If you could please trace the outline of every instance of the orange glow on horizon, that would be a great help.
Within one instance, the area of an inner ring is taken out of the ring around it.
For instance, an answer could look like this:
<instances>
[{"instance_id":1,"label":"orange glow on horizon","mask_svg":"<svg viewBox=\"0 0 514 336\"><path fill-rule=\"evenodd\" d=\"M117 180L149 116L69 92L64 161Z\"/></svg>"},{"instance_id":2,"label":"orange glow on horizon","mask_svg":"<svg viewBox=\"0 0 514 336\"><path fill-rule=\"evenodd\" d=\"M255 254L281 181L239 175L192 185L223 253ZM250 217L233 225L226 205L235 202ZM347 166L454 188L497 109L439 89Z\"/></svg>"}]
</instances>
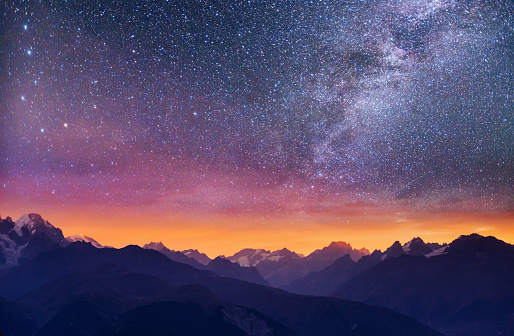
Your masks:
<instances>
[{"instance_id":1,"label":"orange glow on horizon","mask_svg":"<svg viewBox=\"0 0 514 336\"><path fill-rule=\"evenodd\" d=\"M364 217L356 216L343 219L319 216L279 216L266 218L233 216L218 216L211 219L165 215L152 217L128 211L123 212L118 210L108 213L90 214L83 209L60 211L53 209L37 209L42 216L55 226L61 228L65 236L80 234L92 237L101 244L120 248L130 244L143 245L150 242L162 241L164 245L173 250L197 249L212 258L221 255L229 256L244 248L258 248L277 250L285 247L293 251L307 255L317 249L321 249L334 241L344 241L358 249L365 247L371 252L375 249L384 250L397 240L403 244L414 237L420 237L426 242L449 243L460 235L476 232L485 236L491 235L510 243L514 242L513 213L488 214L473 214L451 213L399 217L395 214L385 212ZM16 221L24 212L15 211L0 213L3 217L10 216Z\"/></svg>"}]
</instances>

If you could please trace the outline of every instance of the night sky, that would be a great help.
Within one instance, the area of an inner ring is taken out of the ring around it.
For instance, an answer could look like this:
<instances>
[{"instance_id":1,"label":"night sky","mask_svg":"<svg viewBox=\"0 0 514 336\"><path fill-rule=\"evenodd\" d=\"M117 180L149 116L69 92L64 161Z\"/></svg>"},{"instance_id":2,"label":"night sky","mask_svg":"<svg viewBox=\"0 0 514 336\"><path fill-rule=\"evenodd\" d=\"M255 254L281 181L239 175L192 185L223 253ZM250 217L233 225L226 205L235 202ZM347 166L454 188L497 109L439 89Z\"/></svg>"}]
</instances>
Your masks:
<instances>
[{"instance_id":1,"label":"night sky","mask_svg":"<svg viewBox=\"0 0 514 336\"><path fill-rule=\"evenodd\" d=\"M242 247L291 248L305 253L342 239L358 247L383 248L395 241L420 236L427 241L445 241L476 231L514 242L514 3L510 0L234 1L181 0L159 1L54 1L4 1L2 6L0 136L0 215L16 219L24 213L37 212L68 234L87 234L108 245L162 241L171 249L198 248L212 254L230 253Z\"/></svg>"}]
</instances>

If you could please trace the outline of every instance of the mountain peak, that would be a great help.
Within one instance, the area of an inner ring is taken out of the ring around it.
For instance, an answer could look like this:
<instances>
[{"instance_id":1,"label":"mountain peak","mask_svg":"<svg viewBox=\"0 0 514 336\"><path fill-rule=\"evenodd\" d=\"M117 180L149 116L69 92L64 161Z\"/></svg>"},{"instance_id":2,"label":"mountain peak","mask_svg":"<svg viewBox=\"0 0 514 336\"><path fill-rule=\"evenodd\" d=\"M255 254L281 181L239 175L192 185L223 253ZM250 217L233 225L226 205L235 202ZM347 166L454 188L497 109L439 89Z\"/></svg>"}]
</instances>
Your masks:
<instances>
[{"instance_id":1,"label":"mountain peak","mask_svg":"<svg viewBox=\"0 0 514 336\"><path fill-rule=\"evenodd\" d=\"M199 252L197 249L189 249L187 250L182 251L183 254L190 258L194 259L201 264L206 265L212 260L204 253Z\"/></svg>"},{"instance_id":2,"label":"mountain peak","mask_svg":"<svg viewBox=\"0 0 514 336\"><path fill-rule=\"evenodd\" d=\"M420 243L424 244L424 242L422 238L418 237L415 237L409 242L414 243Z\"/></svg>"},{"instance_id":3,"label":"mountain peak","mask_svg":"<svg viewBox=\"0 0 514 336\"><path fill-rule=\"evenodd\" d=\"M144 245L143 248L146 249L153 249L159 251L167 249L167 247L161 242L151 242L149 243Z\"/></svg>"},{"instance_id":4,"label":"mountain peak","mask_svg":"<svg viewBox=\"0 0 514 336\"><path fill-rule=\"evenodd\" d=\"M23 235L22 228L26 227L29 232L34 233L32 232L38 228L42 228L46 227L55 228L49 222L44 220L39 214L33 213L25 214L18 219L15 223L14 229L20 237Z\"/></svg>"},{"instance_id":5,"label":"mountain peak","mask_svg":"<svg viewBox=\"0 0 514 336\"><path fill-rule=\"evenodd\" d=\"M412 240L405 244L402 248L404 253L408 254L412 256L423 256L432 252L433 252L434 249L428 245L419 237L414 237Z\"/></svg>"},{"instance_id":6,"label":"mountain peak","mask_svg":"<svg viewBox=\"0 0 514 336\"><path fill-rule=\"evenodd\" d=\"M403 247L399 241L395 241L384 253L383 257L381 257L385 260L386 259L398 257L404 253Z\"/></svg>"},{"instance_id":7,"label":"mountain peak","mask_svg":"<svg viewBox=\"0 0 514 336\"><path fill-rule=\"evenodd\" d=\"M332 248L345 249L352 250L352 246L348 243L341 241L334 241L327 247Z\"/></svg>"},{"instance_id":8,"label":"mountain peak","mask_svg":"<svg viewBox=\"0 0 514 336\"><path fill-rule=\"evenodd\" d=\"M272 255L280 256L281 257L289 257L295 259L299 259L301 258L297 253L286 248L283 248L283 249L273 252Z\"/></svg>"},{"instance_id":9,"label":"mountain peak","mask_svg":"<svg viewBox=\"0 0 514 336\"><path fill-rule=\"evenodd\" d=\"M72 235L65 238L68 241L72 243L78 241L86 242L91 243L94 247L98 248L102 248L105 246L103 246L94 239L90 237L84 235L80 235L74 234L76 235Z\"/></svg>"},{"instance_id":10,"label":"mountain peak","mask_svg":"<svg viewBox=\"0 0 514 336\"><path fill-rule=\"evenodd\" d=\"M470 242L478 241L480 239L485 237L477 233L471 233L473 234L466 235L462 235L458 237L455 241Z\"/></svg>"},{"instance_id":11,"label":"mountain peak","mask_svg":"<svg viewBox=\"0 0 514 336\"><path fill-rule=\"evenodd\" d=\"M514 256L514 246L507 243L492 236L485 237L475 233L460 237L449 244L448 253L472 253L479 254L483 256L490 255L507 255Z\"/></svg>"}]
</instances>

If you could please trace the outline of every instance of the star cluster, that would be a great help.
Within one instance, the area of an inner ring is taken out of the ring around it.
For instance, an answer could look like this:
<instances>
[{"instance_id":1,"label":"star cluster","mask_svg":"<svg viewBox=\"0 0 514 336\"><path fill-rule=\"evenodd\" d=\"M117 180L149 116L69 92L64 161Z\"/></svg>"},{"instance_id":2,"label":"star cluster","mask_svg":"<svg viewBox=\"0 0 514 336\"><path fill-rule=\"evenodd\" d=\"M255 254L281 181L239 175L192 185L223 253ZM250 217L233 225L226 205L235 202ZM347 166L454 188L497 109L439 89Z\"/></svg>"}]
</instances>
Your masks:
<instances>
[{"instance_id":1,"label":"star cluster","mask_svg":"<svg viewBox=\"0 0 514 336\"><path fill-rule=\"evenodd\" d=\"M514 4L510 1L461 0L243 1L178 0L174 1L15 1L3 4L1 149L2 197L11 198L18 204L52 204L62 208L82 204L94 209L126 206L139 209L141 213L162 212L214 215L220 214L327 213L341 219L350 204L367 204L362 214L374 207L398 209L402 205L413 211L443 211L512 213L514 138Z\"/></svg>"}]
</instances>

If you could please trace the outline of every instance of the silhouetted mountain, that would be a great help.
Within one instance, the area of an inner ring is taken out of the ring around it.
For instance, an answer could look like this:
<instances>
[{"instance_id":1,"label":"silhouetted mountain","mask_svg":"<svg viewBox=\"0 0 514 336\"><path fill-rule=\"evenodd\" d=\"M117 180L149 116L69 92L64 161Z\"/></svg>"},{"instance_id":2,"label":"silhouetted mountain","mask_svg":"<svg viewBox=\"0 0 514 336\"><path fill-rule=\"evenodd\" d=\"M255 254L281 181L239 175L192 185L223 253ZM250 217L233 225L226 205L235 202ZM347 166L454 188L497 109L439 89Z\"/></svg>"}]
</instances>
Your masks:
<instances>
[{"instance_id":1,"label":"silhouetted mountain","mask_svg":"<svg viewBox=\"0 0 514 336\"><path fill-rule=\"evenodd\" d=\"M146 244L142 247L145 249L152 249L157 251L163 254L172 260L178 262L190 265L196 268L201 269L205 269L205 265L201 264L195 259L187 256L181 252L168 249L162 242L153 242Z\"/></svg>"},{"instance_id":2,"label":"silhouetted mountain","mask_svg":"<svg viewBox=\"0 0 514 336\"><path fill-rule=\"evenodd\" d=\"M393 258L399 257L400 255L404 254L404 251L402 246L400 242L398 241L396 241L385 251L382 259Z\"/></svg>"},{"instance_id":3,"label":"silhouetted mountain","mask_svg":"<svg viewBox=\"0 0 514 336\"><path fill-rule=\"evenodd\" d=\"M193 259L199 262L201 264L206 265L212 260L204 253L202 253L195 249L191 249L182 251L181 252L189 258Z\"/></svg>"},{"instance_id":4,"label":"silhouetted mountain","mask_svg":"<svg viewBox=\"0 0 514 336\"><path fill-rule=\"evenodd\" d=\"M0 277L0 296L15 298L41 286L48 282L75 271L87 272L106 264L113 264L118 265L132 272L153 275L158 277L171 284L182 285L191 283L201 278L208 278L218 276L211 272L197 269L185 264L174 262L159 252L152 250L143 249L137 246L131 245L121 249L97 249L89 243L76 242L67 246L41 254L23 264L9 270Z\"/></svg>"},{"instance_id":5,"label":"silhouetted mountain","mask_svg":"<svg viewBox=\"0 0 514 336\"><path fill-rule=\"evenodd\" d=\"M514 334L514 285L514 246L492 237L484 237L475 234L468 236L461 236L449 245L446 254L429 257L416 257L404 254L397 258L388 259L346 281L334 294L338 297L361 301L388 307L417 319L452 335L485 335Z\"/></svg>"},{"instance_id":6,"label":"silhouetted mountain","mask_svg":"<svg viewBox=\"0 0 514 336\"><path fill-rule=\"evenodd\" d=\"M230 260L219 257L217 257L209 263L205 268L212 271L221 276L227 277L231 277L237 279L263 285L269 285L263 278L255 267L241 267L239 264L231 262Z\"/></svg>"},{"instance_id":7,"label":"silhouetted mountain","mask_svg":"<svg viewBox=\"0 0 514 336\"><path fill-rule=\"evenodd\" d=\"M444 252L441 250L436 253L439 249L446 247L446 245L441 245L437 243L425 243L420 237L416 237L402 246L399 241L394 242L383 254L382 259L384 260L386 259L399 257L401 255L405 254L413 256L423 256L430 257L434 255L438 255Z\"/></svg>"}]
</instances>

